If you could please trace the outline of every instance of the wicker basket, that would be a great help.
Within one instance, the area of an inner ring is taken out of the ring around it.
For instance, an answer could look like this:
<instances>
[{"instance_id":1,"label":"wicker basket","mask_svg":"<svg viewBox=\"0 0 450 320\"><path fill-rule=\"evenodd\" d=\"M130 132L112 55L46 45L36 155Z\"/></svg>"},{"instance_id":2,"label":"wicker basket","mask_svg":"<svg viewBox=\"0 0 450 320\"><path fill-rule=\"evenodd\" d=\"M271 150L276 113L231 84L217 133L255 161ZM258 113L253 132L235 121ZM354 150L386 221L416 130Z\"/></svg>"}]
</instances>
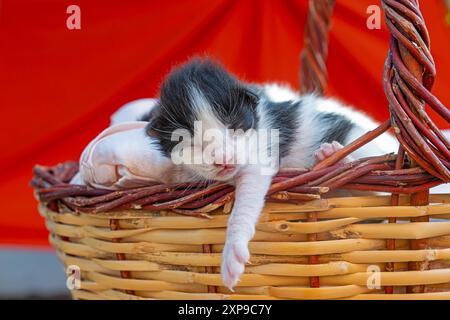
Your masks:
<instances>
[{"instance_id":1,"label":"wicker basket","mask_svg":"<svg viewBox=\"0 0 450 320\"><path fill-rule=\"evenodd\" d=\"M214 211L211 219L182 216L168 212L125 211L90 214L57 213L41 205L40 211L50 232L50 240L65 266L78 265L82 272L81 290L72 290L73 298L81 299L316 299L450 299L450 221L444 221L450 218L450 195L433 195L429 198L433 205L410 207L406 196L400 198L400 206L390 206L390 196L321 199L308 202L303 205L272 203L266 205L254 238L250 244L251 260L233 293L221 285L220 264L228 214L221 209ZM400 222L395 224L372 223L358 224L361 220L395 217ZM435 222L407 222L411 219L425 216L442 219ZM408 271L409 264L421 264L421 271ZM410 250L413 242L421 242L421 250ZM313 215L319 219L315 222L303 222ZM384 294L391 286L394 294ZM389 242L393 242L392 249L387 249Z\"/></svg>"},{"instance_id":2,"label":"wicker basket","mask_svg":"<svg viewBox=\"0 0 450 320\"><path fill-rule=\"evenodd\" d=\"M222 286L219 270L228 217L232 206L233 188L226 185L197 186L186 189L186 185L159 185L113 192L68 184L77 169L76 163L68 163L51 168L36 166L32 184L40 201L39 210L50 232L50 239L65 266L81 279L80 288L72 291L73 298L81 299L450 299L450 220L450 194L429 195L429 188L450 180L450 144L426 114L424 107L428 105L450 123L450 111L430 92L436 73L429 47L430 42L417 0L404 1L382 0L391 36L391 47L384 71L384 85L392 118L309 170L286 169L275 177L254 238L250 243L251 260L233 293ZM326 83L327 36L334 0L317 0L311 1L305 37L301 77L304 91L324 92ZM363 159L347 164L338 163L344 157L392 127L400 144L398 154ZM339 198L323 198L322 194L337 188L387 192L391 195Z\"/></svg>"}]
</instances>

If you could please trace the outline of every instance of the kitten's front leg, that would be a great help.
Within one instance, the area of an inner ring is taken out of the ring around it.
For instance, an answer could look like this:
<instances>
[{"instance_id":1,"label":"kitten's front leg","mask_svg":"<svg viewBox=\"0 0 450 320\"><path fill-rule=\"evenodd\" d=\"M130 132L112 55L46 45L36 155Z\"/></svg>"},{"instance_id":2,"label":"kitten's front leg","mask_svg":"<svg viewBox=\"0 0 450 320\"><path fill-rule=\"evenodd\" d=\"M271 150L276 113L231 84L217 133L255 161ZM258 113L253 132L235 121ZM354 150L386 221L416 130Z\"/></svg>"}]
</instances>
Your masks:
<instances>
[{"instance_id":1,"label":"kitten's front leg","mask_svg":"<svg viewBox=\"0 0 450 320\"><path fill-rule=\"evenodd\" d=\"M249 261L250 256L248 248L248 243L253 237L255 232L255 228L264 205L265 200L265 196L271 184L272 175L264 175L259 168L248 166L243 169L236 178L235 202L228 223L226 240L222 255L221 271L223 284L231 290L237 283L245 268L245 264Z\"/></svg>"}]
</instances>

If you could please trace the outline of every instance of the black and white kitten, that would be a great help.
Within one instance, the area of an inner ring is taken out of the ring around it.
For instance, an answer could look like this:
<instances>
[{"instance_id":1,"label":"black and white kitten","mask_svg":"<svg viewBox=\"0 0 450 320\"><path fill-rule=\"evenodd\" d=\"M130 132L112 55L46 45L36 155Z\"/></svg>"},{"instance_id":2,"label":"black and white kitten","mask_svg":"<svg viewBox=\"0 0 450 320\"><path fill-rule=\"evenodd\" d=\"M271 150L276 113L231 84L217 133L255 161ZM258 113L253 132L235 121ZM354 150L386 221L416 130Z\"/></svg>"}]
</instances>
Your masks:
<instances>
[{"instance_id":1,"label":"black and white kitten","mask_svg":"<svg viewBox=\"0 0 450 320\"><path fill-rule=\"evenodd\" d=\"M147 133L159 140L161 150L168 158L173 156L180 143L179 135L173 135L181 130L195 137L182 147L182 155L203 153L202 161L187 161L178 165L182 168L208 180L228 181L236 186L235 202L228 222L226 240L222 255L221 271L223 284L231 289L236 285L250 256L248 245L255 232L255 226L264 205L264 198L279 167L312 167L317 160L321 160L368 131L375 128L377 124L367 116L341 104L335 100L318 97L313 95L299 96L288 89L275 85L255 85L241 82L216 63L206 59L194 59L172 71L162 84L158 112L149 123ZM397 145L393 138L385 134L351 155L360 158L394 151ZM275 139L248 139L257 132L272 132L276 133ZM263 152L271 162L248 161L250 156ZM246 139L251 143L244 148L240 142ZM220 139L210 132L222 134ZM207 154L206 149L213 150ZM194 159L188 156L184 159Z\"/></svg>"}]
</instances>

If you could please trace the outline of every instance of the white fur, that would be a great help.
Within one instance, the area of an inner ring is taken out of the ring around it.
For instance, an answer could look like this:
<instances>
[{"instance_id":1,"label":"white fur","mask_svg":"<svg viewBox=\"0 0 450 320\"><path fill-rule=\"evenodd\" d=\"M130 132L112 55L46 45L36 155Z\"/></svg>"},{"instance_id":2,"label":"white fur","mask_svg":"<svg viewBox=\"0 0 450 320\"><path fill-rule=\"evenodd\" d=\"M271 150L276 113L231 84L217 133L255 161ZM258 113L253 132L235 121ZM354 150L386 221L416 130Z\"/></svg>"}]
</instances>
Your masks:
<instances>
[{"instance_id":1,"label":"white fur","mask_svg":"<svg viewBox=\"0 0 450 320\"><path fill-rule=\"evenodd\" d=\"M275 83L269 83L263 85L263 89L265 93L271 101L276 102L280 102L297 100L300 96L295 92L287 85L283 85Z\"/></svg>"},{"instance_id":2,"label":"white fur","mask_svg":"<svg viewBox=\"0 0 450 320\"><path fill-rule=\"evenodd\" d=\"M271 184L272 176L268 175L261 175L259 166L245 166L238 174L235 178L235 202L228 223L226 240L222 255L221 272L223 284L231 289L237 284L240 276L244 271L245 265L249 260L250 256L248 248L248 243L253 237L255 232L255 228L264 205L264 198Z\"/></svg>"},{"instance_id":3,"label":"white fur","mask_svg":"<svg viewBox=\"0 0 450 320\"><path fill-rule=\"evenodd\" d=\"M211 165L213 163L236 163L233 150L235 149L234 141L227 130L227 126L220 121L215 115L212 108L209 104L207 100L198 89L193 86L189 90L190 94L191 104L195 110L195 117L201 124L201 131L198 127L194 127L194 143L191 149L185 150L188 152L202 152L207 148L214 151L212 153L204 152L203 155L204 162L201 164L192 164L187 167L194 171L204 178L224 181L228 181L233 178L234 173L229 175L219 177L217 174L220 169ZM218 139L214 138L214 133L220 136L225 139Z\"/></svg>"},{"instance_id":4,"label":"white fur","mask_svg":"<svg viewBox=\"0 0 450 320\"><path fill-rule=\"evenodd\" d=\"M111 117L111 125L114 125L120 123L131 121L137 121L141 119L145 115L155 106L158 100L151 98L144 98L142 99L135 100L125 104L116 111Z\"/></svg>"}]
</instances>

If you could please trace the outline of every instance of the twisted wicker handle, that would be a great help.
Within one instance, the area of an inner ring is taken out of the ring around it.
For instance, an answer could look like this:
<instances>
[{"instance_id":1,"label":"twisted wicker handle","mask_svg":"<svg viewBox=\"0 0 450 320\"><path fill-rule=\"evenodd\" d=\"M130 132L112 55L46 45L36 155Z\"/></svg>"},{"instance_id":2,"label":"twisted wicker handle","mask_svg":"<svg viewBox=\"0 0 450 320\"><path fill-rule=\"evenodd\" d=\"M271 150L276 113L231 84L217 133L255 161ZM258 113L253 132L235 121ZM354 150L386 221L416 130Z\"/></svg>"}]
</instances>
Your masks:
<instances>
[{"instance_id":1,"label":"twisted wicker handle","mask_svg":"<svg viewBox=\"0 0 450 320\"><path fill-rule=\"evenodd\" d=\"M430 38L417 0L382 0L387 26L391 34L390 51L385 65L383 78L384 88L389 104L392 125L397 138L402 147L413 161L414 165L418 165L432 175L446 182L450 181L450 144L438 128L426 113L425 106L427 104L446 120L450 122L450 111L430 92L436 76L436 70L433 58L430 52Z\"/></svg>"},{"instance_id":2,"label":"twisted wicker handle","mask_svg":"<svg viewBox=\"0 0 450 320\"><path fill-rule=\"evenodd\" d=\"M331 17L336 0L309 0L309 10L304 35L304 48L301 55L301 68L300 73L301 93L315 92L319 94L323 94L327 86L327 72L326 61L328 53L328 47L329 31L331 24Z\"/></svg>"}]
</instances>

